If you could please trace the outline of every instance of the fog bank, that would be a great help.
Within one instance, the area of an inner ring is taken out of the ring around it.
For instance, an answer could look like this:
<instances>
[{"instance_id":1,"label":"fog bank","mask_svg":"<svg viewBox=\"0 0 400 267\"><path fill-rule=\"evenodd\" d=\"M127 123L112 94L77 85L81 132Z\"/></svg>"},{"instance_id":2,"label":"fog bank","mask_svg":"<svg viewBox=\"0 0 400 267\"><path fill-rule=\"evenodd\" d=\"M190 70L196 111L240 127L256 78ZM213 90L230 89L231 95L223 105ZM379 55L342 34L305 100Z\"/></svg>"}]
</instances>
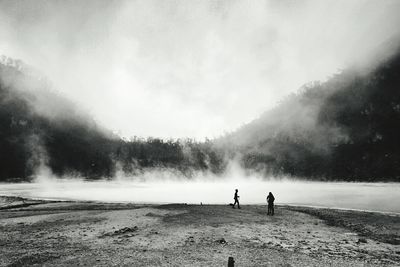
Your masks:
<instances>
[{"instance_id":1,"label":"fog bank","mask_svg":"<svg viewBox=\"0 0 400 267\"><path fill-rule=\"evenodd\" d=\"M391 52L387 42L399 36L400 8L399 1L245 1L56 1L38 0L34 1L0 1L0 54L21 59L41 70L61 92L90 111L101 124L123 136L190 137L202 138L219 136L225 131L230 131L255 118L262 112L272 107L284 96L310 81L324 79L338 70L354 64L369 65L377 58Z\"/></svg>"},{"instance_id":2,"label":"fog bank","mask_svg":"<svg viewBox=\"0 0 400 267\"><path fill-rule=\"evenodd\" d=\"M239 189L240 201L241 205L252 204L266 204L267 193L272 191L278 204L286 204L316 206L335 208L368 210L375 211L400 213L396 200L400 198L400 185L396 183L370 183L314 182L301 181L282 177L278 179L273 177L268 180L262 180L254 176L250 177L228 176L218 179L199 177L193 180L183 180L176 178L169 181L165 173L154 174L150 182L148 177L128 177L107 181L88 181L75 179L55 179L42 177L34 183L0 184L0 195L9 195L45 199L93 201L108 202L124 202L154 204L177 203L200 204L226 204L233 203L234 190Z\"/></svg>"}]
</instances>

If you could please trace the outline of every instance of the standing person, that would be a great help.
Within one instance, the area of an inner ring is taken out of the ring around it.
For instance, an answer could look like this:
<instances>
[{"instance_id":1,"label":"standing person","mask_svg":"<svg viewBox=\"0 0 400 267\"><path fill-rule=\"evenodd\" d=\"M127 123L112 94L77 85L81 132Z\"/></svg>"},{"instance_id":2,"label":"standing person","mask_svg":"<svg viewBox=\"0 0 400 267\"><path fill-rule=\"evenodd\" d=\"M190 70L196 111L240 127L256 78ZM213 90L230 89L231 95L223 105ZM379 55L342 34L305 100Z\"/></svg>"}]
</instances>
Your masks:
<instances>
[{"instance_id":1,"label":"standing person","mask_svg":"<svg viewBox=\"0 0 400 267\"><path fill-rule=\"evenodd\" d=\"M274 201L275 199L272 193L270 191L267 197L268 206L268 210L267 215L269 215L273 216L274 214Z\"/></svg>"},{"instance_id":2,"label":"standing person","mask_svg":"<svg viewBox=\"0 0 400 267\"><path fill-rule=\"evenodd\" d=\"M238 207L239 210L240 208L239 200L240 196L238 196L238 189L235 189L234 199L235 201L232 207L233 208L235 208L235 204L237 203Z\"/></svg>"}]
</instances>

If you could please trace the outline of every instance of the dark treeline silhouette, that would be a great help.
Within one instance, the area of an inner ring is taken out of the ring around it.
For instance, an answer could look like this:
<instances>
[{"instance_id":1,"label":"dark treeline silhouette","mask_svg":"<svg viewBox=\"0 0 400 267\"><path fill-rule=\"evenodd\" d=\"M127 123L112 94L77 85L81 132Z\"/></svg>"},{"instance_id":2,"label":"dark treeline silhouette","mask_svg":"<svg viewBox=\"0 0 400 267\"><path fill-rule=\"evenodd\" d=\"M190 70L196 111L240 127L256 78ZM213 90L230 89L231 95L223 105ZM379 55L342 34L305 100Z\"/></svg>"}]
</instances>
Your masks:
<instances>
[{"instance_id":1,"label":"dark treeline silhouette","mask_svg":"<svg viewBox=\"0 0 400 267\"><path fill-rule=\"evenodd\" d=\"M196 171L208 171L218 174L224 171L230 159L237 158L244 168L270 175L290 175L307 179L357 181L400 181L400 146L398 137L400 133L400 52L369 71L345 70L335 75L325 82L314 82L303 87L298 93L290 95L274 108L235 132L213 141L197 142L190 140L164 140L155 138L124 140L103 129L68 100L51 90L48 82L30 73L20 62L0 65L0 181L29 180L41 164L48 166L57 175L78 175L93 179L113 176L119 169L128 174L136 174L151 168L173 169L189 177Z\"/></svg>"},{"instance_id":2,"label":"dark treeline silhouette","mask_svg":"<svg viewBox=\"0 0 400 267\"><path fill-rule=\"evenodd\" d=\"M42 164L49 166L54 173L61 175L67 173L78 174L90 177L97 177L110 176L113 170L111 156L112 148L112 138L110 138L97 127L95 122L81 114L77 107L61 96L50 90L47 82L36 76L30 76L18 66L0 64L0 167L0 180L6 180L29 179Z\"/></svg>"},{"instance_id":3,"label":"dark treeline silhouette","mask_svg":"<svg viewBox=\"0 0 400 267\"><path fill-rule=\"evenodd\" d=\"M243 167L260 170L268 174L287 174L308 179L358 181L400 181L400 114L400 52L393 57L384 62L374 69L367 71L346 70L334 76L324 83L317 82L304 86L300 92L290 96L274 109L264 114L258 119L243 127L220 142L225 147L230 144L240 144L230 150L241 151Z\"/></svg>"},{"instance_id":4,"label":"dark treeline silhouette","mask_svg":"<svg viewBox=\"0 0 400 267\"><path fill-rule=\"evenodd\" d=\"M319 115L318 120L320 124L332 125L336 124L348 134L348 140L334 147L326 163L329 167L326 174L331 177L346 177L351 180L363 179L367 180L391 180L400 181L400 80L400 53L394 58L390 60L367 76L355 77L351 84L339 89L326 99Z\"/></svg>"},{"instance_id":5,"label":"dark treeline silhouette","mask_svg":"<svg viewBox=\"0 0 400 267\"><path fill-rule=\"evenodd\" d=\"M89 179L112 177L119 167L127 174L135 174L147 168L172 168L189 177L196 170L205 170L217 173L222 172L226 163L223 158L223 154L215 149L210 141L198 142L189 139L185 140L172 140L166 141L156 138L124 140L101 128L75 105L60 95L51 90L47 82L36 76L29 75L20 61L15 62L9 59L9 64L0 64L0 181L9 181L28 180L34 176L36 171L42 165L48 166L53 173L60 176L67 175L83 176Z\"/></svg>"},{"instance_id":6,"label":"dark treeline silhouette","mask_svg":"<svg viewBox=\"0 0 400 267\"><path fill-rule=\"evenodd\" d=\"M166 141L156 138L140 139L136 139L128 141L120 140L115 142L115 154L113 157L121 166L123 171L126 173L136 174L146 168L153 168L157 167L175 169L179 171L185 176L190 177L194 171L210 171L216 174L223 172L227 163L224 158L224 153L214 148L212 142L208 141L204 142L196 142L190 139L184 140L170 140Z\"/></svg>"}]
</instances>

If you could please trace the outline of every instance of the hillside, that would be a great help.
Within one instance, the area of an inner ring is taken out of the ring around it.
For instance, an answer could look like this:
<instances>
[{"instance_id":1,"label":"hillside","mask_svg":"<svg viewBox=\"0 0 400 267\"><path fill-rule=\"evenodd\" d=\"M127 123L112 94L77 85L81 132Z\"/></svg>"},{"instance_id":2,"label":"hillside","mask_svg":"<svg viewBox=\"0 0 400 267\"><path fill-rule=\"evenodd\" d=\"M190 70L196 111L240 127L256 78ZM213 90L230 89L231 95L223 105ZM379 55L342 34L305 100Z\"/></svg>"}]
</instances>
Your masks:
<instances>
[{"instance_id":1,"label":"hillside","mask_svg":"<svg viewBox=\"0 0 400 267\"><path fill-rule=\"evenodd\" d=\"M9 58L2 57L2 64L0 64L0 158L1 165L0 172L0 180L30 179L40 166L48 166L56 174L62 175L68 172L96 177L111 175L112 171L112 163L109 157L111 138L75 105L54 91L46 80L34 72L20 61L15 61Z\"/></svg>"},{"instance_id":2,"label":"hillside","mask_svg":"<svg viewBox=\"0 0 400 267\"><path fill-rule=\"evenodd\" d=\"M305 85L298 93L290 95L275 107L233 133L214 141L198 142L191 140L164 140L155 138L126 140L116 136L101 127L87 114L76 105L55 91L47 80L22 62L4 57L0 57L0 181L31 180L42 166L46 166L57 176L77 176L93 179L112 177L121 172L127 175L136 175L150 169L169 169L189 178L199 170L218 174L223 173L230 159L238 159L244 169L268 175L290 175L298 178L322 180L369 181L400 181L400 144L398 138L400 134L400 52L393 57L367 72L349 68L335 75L325 82L315 82Z\"/></svg>"},{"instance_id":3,"label":"hillside","mask_svg":"<svg viewBox=\"0 0 400 267\"><path fill-rule=\"evenodd\" d=\"M382 63L374 69L367 71L358 71L354 69L347 69L335 75L323 83L317 82L306 85L298 93L289 96L273 109L265 113L256 120L244 126L237 131L218 141L219 145L226 148L230 154L240 158L244 167L269 174L283 174L310 179L344 180L355 181L400 181L400 145L399 141L400 129L400 52L393 57Z\"/></svg>"},{"instance_id":4,"label":"hillside","mask_svg":"<svg viewBox=\"0 0 400 267\"><path fill-rule=\"evenodd\" d=\"M128 175L135 175L152 168L166 168L175 170L189 178L195 171L208 170L216 173L221 172L226 164L223 160L222 153L213 150L211 142L200 143L190 140L163 140L155 138L124 140L99 126L89 115L75 104L58 93L42 75L21 61L1 56L0 63L0 181L18 181L31 180L42 167L47 167L53 174L61 177L66 176L70 177L77 176L89 179L109 178L121 171Z\"/></svg>"}]
</instances>

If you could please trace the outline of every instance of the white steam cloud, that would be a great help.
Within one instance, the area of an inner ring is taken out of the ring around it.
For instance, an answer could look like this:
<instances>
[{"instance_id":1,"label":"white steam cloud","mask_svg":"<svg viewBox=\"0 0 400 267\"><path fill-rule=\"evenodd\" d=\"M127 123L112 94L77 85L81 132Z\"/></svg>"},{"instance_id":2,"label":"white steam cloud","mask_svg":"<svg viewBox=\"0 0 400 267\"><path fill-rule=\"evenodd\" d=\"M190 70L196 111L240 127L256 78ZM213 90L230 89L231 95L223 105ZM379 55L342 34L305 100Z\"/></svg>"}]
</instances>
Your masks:
<instances>
[{"instance_id":1,"label":"white steam cloud","mask_svg":"<svg viewBox=\"0 0 400 267\"><path fill-rule=\"evenodd\" d=\"M38 0L34 1L0 1L0 54L21 59L43 71L60 91L90 111L99 123L125 136L188 137L200 138L217 136L255 118L263 111L271 107L284 96L310 81L323 79L340 69L349 65L370 63L377 53L382 53L385 44L398 37L400 30L400 1L389 1L229 1L58 1Z\"/></svg>"}]
</instances>

